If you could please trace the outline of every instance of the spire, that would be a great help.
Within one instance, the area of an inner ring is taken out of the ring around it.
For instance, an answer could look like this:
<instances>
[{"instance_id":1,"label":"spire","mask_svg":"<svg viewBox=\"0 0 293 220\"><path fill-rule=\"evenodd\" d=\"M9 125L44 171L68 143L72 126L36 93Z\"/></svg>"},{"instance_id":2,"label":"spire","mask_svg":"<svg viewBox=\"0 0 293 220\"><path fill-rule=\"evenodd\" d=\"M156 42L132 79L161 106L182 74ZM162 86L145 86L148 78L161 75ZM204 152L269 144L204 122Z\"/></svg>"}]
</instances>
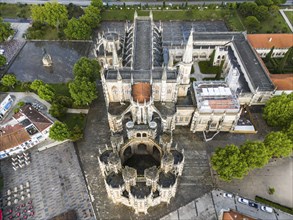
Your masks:
<instances>
[{"instance_id":1,"label":"spire","mask_svg":"<svg viewBox=\"0 0 293 220\"><path fill-rule=\"evenodd\" d=\"M153 14L151 9L150 12L149 16L151 20L152 22L153 20Z\"/></svg>"},{"instance_id":2,"label":"spire","mask_svg":"<svg viewBox=\"0 0 293 220\"><path fill-rule=\"evenodd\" d=\"M193 44L193 27L190 32L190 35L188 39L185 51L183 57L183 62L186 63L191 63L192 61Z\"/></svg>"},{"instance_id":3,"label":"spire","mask_svg":"<svg viewBox=\"0 0 293 220\"><path fill-rule=\"evenodd\" d=\"M133 77L133 73L131 71L131 85L135 84L134 83Z\"/></svg>"},{"instance_id":4,"label":"spire","mask_svg":"<svg viewBox=\"0 0 293 220\"><path fill-rule=\"evenodd\" d=\"M150 74L150 85L154 84L153 83L152 71Z\"/></svg>"},{"instance_id":5,"label":"spire","mask_svg":"<svg viewBox=\"0 0 293 220\"><path fill-rule=\"evenodd\" d=\"M134 15L134 21L136 19L138 15L136 9Z\"/></svg>"},{"instance_id":6,"label":"spire","mask_svg":"<svg viewBox=\"0 0 293 220\"><path fill-rule=\"evenodd\" d=\"M163 71L162 76L162 80L167 81L167 72L166 67L165 65Z\"/></svg>"},{"instance_id":7,"label":"spire","mask_svg":"<svg viewBox=\"0 0 293 220\"><path fill-rule=\"evenodd\" d=\"M117 80L119 81L123 80L122 79L119 69L117 69Z\"/></svg>"},{"instance_id":8,"label":"spire","mask_svg":"<svg viewBox=\"0 0 293 220\"><path fill-rule=\"evenodd\" d=\"M113 61L113 65L114 69L116 66L118 69L119 65L119 61L117 53L115 43L113 47L112 60L113 60L112 63Z\"/></svg>"}]
</instances>

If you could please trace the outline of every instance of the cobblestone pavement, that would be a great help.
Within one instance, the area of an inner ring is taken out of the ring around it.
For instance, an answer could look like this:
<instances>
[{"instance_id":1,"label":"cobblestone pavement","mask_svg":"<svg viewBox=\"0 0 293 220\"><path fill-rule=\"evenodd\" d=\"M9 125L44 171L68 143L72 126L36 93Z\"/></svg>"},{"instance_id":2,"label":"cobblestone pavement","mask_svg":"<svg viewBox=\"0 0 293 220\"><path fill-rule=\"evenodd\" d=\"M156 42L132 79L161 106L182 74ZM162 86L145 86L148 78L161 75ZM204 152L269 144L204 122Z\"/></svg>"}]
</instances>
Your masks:
<instances>
[{"instance_id":1,"label":"cobblestone pavement","mask_svg":"<svg viewBox=\"0 0 293 220\"><path fill-rule=\"evenodd\" d=\"M196 198L201 196L212 189L212 185L206 152L202 141L195 135L189 132L187 128L179 128L175 131L174 138L174 142L178 144L179 149L185 148L185 165L183 175L179 180L179 187L176 195L169 205L163 204L149 209L149 214L145 215L135 215L133 210L121 205L112 203L112 201L108 199L102 176L98 165L98 161L97 157L99 148L103 149L105 145L110 143L109 139L110 135L107 119L106 108L101 87L99 85L99 99L91 107L88 115L86 128L85 131L85 138L77 144L82 165L85 175L87 179L97 219L157 219L178 208L186 204Z\"/></svg>"},{"instance_id":2,"label":"cobblestone pavement","mask_svg":"<svg viewBox=\"0 0 293 220\"><path fill-rule=\"evenodd\" d=\"M79 164L72 142L67 142L50 149L40 152L35 147L31 152L31 163L29 166L19 169L15 172L12 168L10 158L1 161L1 171L3 174L5 182L3 191L3 195L8 190L25 183L28 181L30 182L31 198L33 201L33 205L35 212L35 217L30 219L42 220L49 219L57 215L72 209L76 210L79 219L88 220L95 220L93 214L90 201L83 176Z\"/></svg>"}]
</instances>

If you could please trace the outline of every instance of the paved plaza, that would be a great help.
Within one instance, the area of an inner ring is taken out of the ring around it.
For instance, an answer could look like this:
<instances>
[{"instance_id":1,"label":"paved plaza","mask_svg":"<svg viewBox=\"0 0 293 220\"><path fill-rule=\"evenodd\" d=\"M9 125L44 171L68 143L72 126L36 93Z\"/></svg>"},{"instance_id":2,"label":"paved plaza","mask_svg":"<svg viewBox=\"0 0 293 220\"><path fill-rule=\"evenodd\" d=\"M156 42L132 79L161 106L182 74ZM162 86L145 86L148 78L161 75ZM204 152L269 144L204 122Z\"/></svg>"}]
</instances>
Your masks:
<instances>
[{"instance_id":1,"label":"paved plaza","mask_svg":"<svg viewBox=\"0 0 293 220\"><path fill-rule=\"evenodd\" d=\"M98 149L105 149L105 144L110 144L110 133L107 120L106 109L101 87L99 85L99 100L93 104L88 115L85 133L85 138L77 144L83 169L88 182L94 208L96 213L97 219L157 219L199 197L208 192L212 189L212 182L208 162L207 155L201 140L197 138L197 136L190 133L187 128L179 128L175 131L174 138L174 143L178 143L178 149L185 149L185 164L183 174L179 181L179 186L175 197L169 205L163 204L149 209L149 214L145 215L135 215L133 210L123 205L115 204L108 198L101 173L98 164Z\"/></svg>"},{"instance_id":2,"label":"paved plaza","mask_svg":"<svg viewBox=\"0 0 293 220\"><path fill-rule=\"evenodd\" d=\"M95 218L93 214L89 196L87 192L86 186L72 142L68 142L46 150L38 152L37 148L31 149L31 164L16 171L12 170L11 159L9 158L1 160L1 171L3 174L5 182L2 194L4 198L8 189L12 190L16 187L29 181L31 194L32 205L35 211L35 216L29 219L42 220L46 220L64 212L74 209L77 213L78 219L89 220L94 220ZM27 202L26 200L20 201L18 205ZM10 208L15 209L16 205L12 206L6 208Z\"/></svg>"},{"instance_id":3,"label":"paved plaza","mask_svg":"<svg viewBox=\"0 0 293 220\"><path fill-rule=\"evenodd\" d=\"M91 46L91 42L74 42L52 41L28 41L20 52L12 64L8 71L14 73L19 81L32 81L36 79L40 79L47 83L58 83L67 82L73 78L72 70L74 65L79 58L83 56L87 56L89 52ZM52 67L44 67L42 63L43 49L51 55L53 63Z\"/></svg>"}]
</instances>

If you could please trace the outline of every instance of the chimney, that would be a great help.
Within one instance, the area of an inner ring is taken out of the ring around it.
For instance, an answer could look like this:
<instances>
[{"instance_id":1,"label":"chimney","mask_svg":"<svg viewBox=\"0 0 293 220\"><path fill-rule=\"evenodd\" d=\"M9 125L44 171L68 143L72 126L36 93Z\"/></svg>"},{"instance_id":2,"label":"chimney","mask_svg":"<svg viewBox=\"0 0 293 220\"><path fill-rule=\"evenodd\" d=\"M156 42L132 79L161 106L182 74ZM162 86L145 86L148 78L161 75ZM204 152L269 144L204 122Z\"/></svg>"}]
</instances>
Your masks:
<instances>
[{"instance_id":1,"label":"chimney","mask_svg":"<svg viewBox=\"0 0 293 220\"><path fill-rule=\"evenodd\" d=\"M272 36L270 39L269 37L269 42L273 41L272 40Z\"/></svg>"}]
</instances>

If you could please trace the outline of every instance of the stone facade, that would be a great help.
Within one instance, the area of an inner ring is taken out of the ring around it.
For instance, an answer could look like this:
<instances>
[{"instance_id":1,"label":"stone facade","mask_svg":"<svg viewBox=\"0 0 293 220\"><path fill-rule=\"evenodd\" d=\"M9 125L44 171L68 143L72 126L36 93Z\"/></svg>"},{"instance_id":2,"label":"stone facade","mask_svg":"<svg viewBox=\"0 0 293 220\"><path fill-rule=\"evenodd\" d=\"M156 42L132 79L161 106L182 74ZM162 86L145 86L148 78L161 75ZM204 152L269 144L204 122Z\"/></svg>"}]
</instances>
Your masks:
<instances>
[{"instance_id":1,"label":"stone facade","mask_svg":"<svg viewBox=\"0 0 293 220\"><path fill-rule=\"evenodd\" d=\"M112 31L99 33L94 51L101 66L101 80L108 113L107 117L112 134L111 141L112 145L100 153L99 159L100 167L104 176L108 195L115 202L122 203L135 209L136 213L142 212L146 213L148 208L163 202L169 203L171 198L176 194L177 178L182 174L184 159L183 152L177 150L177 146L172 143L172 131L178 126L189 126L192 132L207 132L233 131L242 111L241 105L263 104L272 94L274 89L262 66L251 66L244 58L244 52L257 60L257 56L245 39L245 33L194 33L192 27L186 38L186 43L170 42L164 41L162 24L155 25L151 12L149 16L139 17L135 12L133 24L126 23L124 33ZM222 70L220 81L199 81L191 83L191 75L194 63L200 61L210 61L215 66L220 66ZM259 76L263 77L258 85L253 79ZM153 164L143 164L146 160Z\"/></svg>"}]
</instances>

